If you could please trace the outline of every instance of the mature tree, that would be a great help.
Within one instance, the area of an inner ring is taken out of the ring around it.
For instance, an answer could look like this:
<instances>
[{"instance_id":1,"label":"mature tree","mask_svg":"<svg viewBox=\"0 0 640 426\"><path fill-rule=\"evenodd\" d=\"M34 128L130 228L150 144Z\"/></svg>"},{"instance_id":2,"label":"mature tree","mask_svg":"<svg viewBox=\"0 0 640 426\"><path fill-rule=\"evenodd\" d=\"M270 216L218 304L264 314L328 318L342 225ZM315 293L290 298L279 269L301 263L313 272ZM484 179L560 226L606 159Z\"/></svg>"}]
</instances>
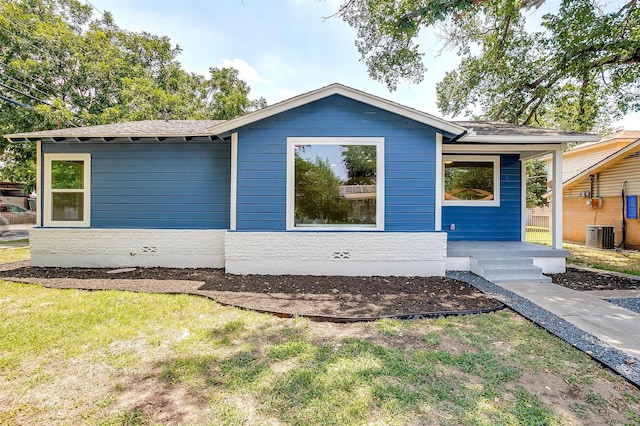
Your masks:
<instances>
[{"instance_id":1,"label":"mature tree","mask_svg":"<svg viewBox=\"0 0 640 426\"><path fill-rule=\"evenodd\" d=\"M237 70L212 68L208 77L184 71L177 59L181 48L172 45L168 37L127 31L118 27L108 12L95 19L90 4L76 0L0 0L0 134L56 128L148 119L229 119L265 105L264 99L249 100L249 85L239 79ZM34 183L34 148L32 144L12 145L0 138L3 168L0 172L0 179Z\"/></svg>"},{"instance_id":2,"label":"mature tree","mask_svg":"<svg viewBox=\"0 0 640 426\"><path fill-rule=\"evenodd\" d=\"M547 204L547 200L541 197L550 190L547 184L547 177L546 162L539 159L531 159L526 161L526 170L527 178L526 187L527 191L526 196L526 206L529 207L542 206Z\"/></svg>"},{"instance_id":3,"label":"mature tree","mask_svg":"<svg viewBox=\"0 0 640 426\"><path fill-rule=\"evenodd\" d=\"M377 164L376 159L377 151L376 146L370 145L346 145L341 153L344 162L348 173L346 184L351 185L362 185L375 184L377 169Z\"/></svg>"},{"instance_id":4,"label":"mature tree","mask_svg":"<svg viewBox=\"0 0 640 426\"><path fill-rule=\"evenodd\" d=\"M338 14L357 31L357 46L372 78L385 83L393 91L401 79L420 83L426 70L423 60L424 52L416 42L420 29L440 23L447 48L455 48L462 59L459 67L449 72L438 85L438 106L444 114L453 115L480 110L479 118L498 120L521 124L552 126L560 129L586 131L597 130L624 113L640 110L640 8L637 0L628 0L622 3L606 3L596 0L562 0L557 11L542 16L541 31L528 31L525 26L526 14L533 8L540 6L545 0L455 0L443 2L404 0L346 0Z\"/></svg>"},{"instance_id":5,"label":"mature tree","mask_svg":"<svg viewBox=\"0 0 640 426\"><path fill-rule=\"evenodd\" d=\"M303 159L296 151L295 162L295 215L297 223L308 223L312 221L329 224L342 223L348 215L349 209L348 201L340 196L340 186L344 183L332 170L329 160L316 157L314 161Z\"/></svg>"}]
</instances>

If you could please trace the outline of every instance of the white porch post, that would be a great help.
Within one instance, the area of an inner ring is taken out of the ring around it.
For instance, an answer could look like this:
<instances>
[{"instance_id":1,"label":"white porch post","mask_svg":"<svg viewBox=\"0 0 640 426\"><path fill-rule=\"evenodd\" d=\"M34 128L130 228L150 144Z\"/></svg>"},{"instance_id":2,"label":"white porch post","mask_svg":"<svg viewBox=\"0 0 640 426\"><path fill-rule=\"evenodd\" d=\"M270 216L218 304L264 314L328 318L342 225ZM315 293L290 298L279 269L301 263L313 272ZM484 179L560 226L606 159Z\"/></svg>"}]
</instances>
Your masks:
<instances>
[{"instance_id":1,"label":"white porch post","mask_svg":"<svg viewBox=\"0 0 640 426\"><path fill-rule=\"evenodd\" d=\"M521 195L521 241L526 241L527 212L527 159L521 159Z\"/></svg>"},{"instance_id":2,"label":"white porch post","mask_svg":"<svg viewBox=\"0 0 640 426\"><path fill-rule=\"evenodd\" d=\"M552 161L552 216L552 247L556 249L562 249L563 235L563 224L562 220L563 210L563 181L562 158L563 150L561 146L553 152Z\"/></svg>"},{"instance_id":3,"label":"white porch post","mask_svg":"<svg viewBox=\"0 0 640 426\"><path fill-rule=\"evenodd\" d=\"M42 217L44 209L43 206L43 198L42 171L42 141L38 140L36 143L36 189L35 187L36 195L36 227L42 227Z\"/></svg>"},{"instance_id":4,"label":"white porch post","mask_svg":"<svg viewBox=\"0 0 640 426\"><path fill-rule=\"evenodd\" d=\"M442 169L443 165L442 158L442 143L443 135L440 133L436 133L436 149L435 180L436 184L435 189L435 218L434 231L442 231L442 216L443 182L442 183L443 173Z\"/></svg>"},{"instance_id":5,"label":"white porch post","mask_svg":"<svg viewBox=\"0 0 640 426\"><path fill-rule=\"evenodd\" d=\"M231 133L231 145L230 190L230 219L229 230L236 230L237 206L237 160L238 138L238 132Z\"/></svg>"}]
</instances>

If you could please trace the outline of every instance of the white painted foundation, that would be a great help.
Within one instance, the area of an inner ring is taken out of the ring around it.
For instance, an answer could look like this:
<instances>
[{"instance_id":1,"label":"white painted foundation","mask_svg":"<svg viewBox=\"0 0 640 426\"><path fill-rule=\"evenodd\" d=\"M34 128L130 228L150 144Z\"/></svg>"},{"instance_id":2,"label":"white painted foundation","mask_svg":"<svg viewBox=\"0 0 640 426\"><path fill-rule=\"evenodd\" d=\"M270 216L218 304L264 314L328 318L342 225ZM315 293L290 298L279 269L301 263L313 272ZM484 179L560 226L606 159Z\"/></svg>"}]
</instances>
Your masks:
<instances>
[{"instance_id":1,"label":"white painted foundation","mask_svg":"<svg viewBox=\"0 0 640 426\"><path fill-rule=\"evenodd\" d=\"M446 271L471 271L471 257L465 256L461 256L459 257L447 257L446 262Z\"/></svg>"},{"instance_id":2,"label":"white painted foundation","mask_svg":"<svg viewBox=\"0 0 640 426\"><path fill-rule=\"evenodd\" d=\"M541 268L544 274L551 274L562 273L566 272L566 259L563 257L532 257L533 264Z\"/></svg>"},{"instance_id":3,"label":"white painted foundation","mask_svg":"<svg viewBox=\"0 0 640 426\"><path fill-rule=\"evenodd\" d=\"M225 242L225 264L227 273L238 274L272 274L374 276L428 276L445 274L447 246L447 234L443 232L417 233L338 232L227 232Z\"/></svg>"},{"instance_id":4,"label":"white painted foundation","mask_svg":"<svg viewBox=\"0 0 640 426\"><path fill-rule=\"evenodd\" d=\"M31 261L33 266L81 267L164 267L195 268L199 267L226 268L226 273L241 274L273 274L377 276L443 276L447 270L471 270L471 257L465 256L447 257L447 234L443 232L415 233L351 232L236 232L224 230L177 230L34 228L30 231ZM532 257L534 265L541 267L544 273L560 273L565 271L565 259L561 257L540 257Z\"/></svg>"},{"instance_id":5,"label":"white painted foundation","mask_svg":"<svg viewBox=\"0 0 640 426\"><path fill-rule=\"evenodd\" d=\"M81 229L55 228L35 228L30 231L31 260L32 266L87 267L167 267L190 268L203 267L224 268L224 241L226 230L196 230L128 229Z\"/></svg>"}]
</instances>

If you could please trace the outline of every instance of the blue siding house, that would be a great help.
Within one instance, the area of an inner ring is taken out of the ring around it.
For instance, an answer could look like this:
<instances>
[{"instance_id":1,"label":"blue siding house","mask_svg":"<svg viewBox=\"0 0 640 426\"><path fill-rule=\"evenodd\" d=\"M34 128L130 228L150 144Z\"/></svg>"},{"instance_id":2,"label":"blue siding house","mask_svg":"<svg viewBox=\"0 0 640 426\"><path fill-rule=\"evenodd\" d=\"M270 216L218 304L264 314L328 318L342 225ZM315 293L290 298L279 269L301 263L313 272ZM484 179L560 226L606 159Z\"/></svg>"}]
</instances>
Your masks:
<instances>
[{"instance_id":1,"label":"blue siding house","mask_svg":"<svg viewBox=\"0 0 640 426\"><path fill-rule=\"evenodd\" d=\"M595 136L489 122L451 122L335 83L229 121L147 121L7 135L9 141L37 143L38 221L30 236L33 266L156 266L225 268L228 273L358 275L442 275L449 269L473 269L472 256L451 248L455 244L470 243L521 244L524 234L524 159L552 153L556 161L553 172L561 172L561 154L567 142L598 140ZM564 269L564 255L558 251L557 255L531 256L546 273ZM561 215L554 216L554 234L561 235ZM553 249L562 248L556 236Z\"/></svg>"}]
</instances>

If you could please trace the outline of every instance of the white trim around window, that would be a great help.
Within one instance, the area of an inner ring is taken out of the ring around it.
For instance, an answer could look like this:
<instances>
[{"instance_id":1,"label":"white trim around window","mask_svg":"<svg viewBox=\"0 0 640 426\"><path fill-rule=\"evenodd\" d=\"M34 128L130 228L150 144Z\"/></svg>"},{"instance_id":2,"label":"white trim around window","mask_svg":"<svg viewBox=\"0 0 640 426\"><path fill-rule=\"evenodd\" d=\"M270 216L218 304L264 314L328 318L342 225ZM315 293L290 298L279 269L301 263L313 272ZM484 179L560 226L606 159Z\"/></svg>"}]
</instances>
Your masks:
<instances>
[{"instance_id":1,"label":"white trim around window","mask_svg":"<svg viewBox=\"0 0 640 426\"><path fill-rule=\"evenodd\" d=\"M85 153L70 153L66 154L56 153L44 153L44 177L43 182L44 198L43 202L44 224L45 227L90 227L90 222L91 208L90 204L91 154ZM54 162L82 162L82 188L53 188L52 181L52 166ZM82 194L82 199L81 214L78 214L77 208L69 207L69 218L64 218L54 217L54 198L58 194Z\"/></svg>"},{"instance_id":2,"label":"white trim around window","mask_svg":"<svg viewBox=\"0 0 640 426\"><path fill-rule=\"evenodd\" d=\"M384 164L384 137L288 137L287 142L287 162L286 177L287 181L286 196L286 230L309 231L379 231L384 230L385 207L384 202ZM376 147L376 219L375 224L313 224L301 226L296 226L295 219L295 155L296 147L305 145L348 146L368 145Z\"/></svg>"},{"instance_id":3,"label":"white trim around window","mask_svg":"<svg viewBox=\"0 0 640 426\"><path fill-rule=\"evenodd\" d=\"M442 194L441 198L443 206L462 206L485 207L496 207L500 206L500 155L443 155L442 160ZM468 162L489 163L493 163L493 196L491 200L458 200L446 199L445 181L446 165L451 162Z\"/></svg>"}]
</instances>

